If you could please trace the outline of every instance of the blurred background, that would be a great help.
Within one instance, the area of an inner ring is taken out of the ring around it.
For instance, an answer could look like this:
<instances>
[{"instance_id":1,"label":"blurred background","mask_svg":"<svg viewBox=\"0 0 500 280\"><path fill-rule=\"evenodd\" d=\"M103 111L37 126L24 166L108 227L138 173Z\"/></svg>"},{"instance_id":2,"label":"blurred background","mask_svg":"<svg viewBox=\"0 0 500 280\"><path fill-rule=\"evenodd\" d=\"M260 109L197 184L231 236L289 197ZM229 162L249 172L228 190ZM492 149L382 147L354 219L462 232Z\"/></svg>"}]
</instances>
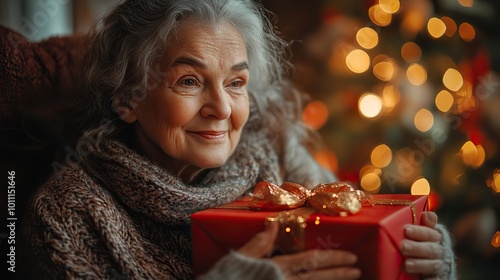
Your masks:
<instances>
[{"instance_id":1,"label":"blurred background","mask_svg":"<svg viewBox=\"0 0 500 280\"><path fill-rule=\"evenodd\" d=\"M291 59L294 65L293 80L307 97L302 119L324 138L324 147L314 153L321 164L335 172L341 180L351 181L370 193L408 193L429 195L430 206L454 235L460 279L498 279L500 271L500 43L500 2L492 0L262 0L263 5L275 14L275 24L281 36L291 43ZM88 31L94 20L119 2L115 0L0 0L0 23L12 28L34 42L53 36L64 36Z\"/></svg>"}]
</instances>

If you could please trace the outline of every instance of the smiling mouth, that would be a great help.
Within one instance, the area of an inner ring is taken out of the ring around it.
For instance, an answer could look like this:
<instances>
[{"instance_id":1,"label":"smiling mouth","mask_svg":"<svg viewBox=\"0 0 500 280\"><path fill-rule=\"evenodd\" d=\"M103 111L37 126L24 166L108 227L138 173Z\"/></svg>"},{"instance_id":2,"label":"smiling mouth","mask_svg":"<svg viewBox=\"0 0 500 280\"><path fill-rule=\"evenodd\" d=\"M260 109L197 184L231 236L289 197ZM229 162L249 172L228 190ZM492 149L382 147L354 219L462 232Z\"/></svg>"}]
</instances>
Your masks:
<instances>
[{"instance_id":1,"label":"smiling mouth","mask_svg":"<svg viewBox=\"0 0 500 280\"><path fill-rule=\"evenodd\" d=\"M190 133L192 133L197 135L203 138L208 139L223 139L225 136L227 132L228 131L194 131Z\"/></svg>"}]
</instances>

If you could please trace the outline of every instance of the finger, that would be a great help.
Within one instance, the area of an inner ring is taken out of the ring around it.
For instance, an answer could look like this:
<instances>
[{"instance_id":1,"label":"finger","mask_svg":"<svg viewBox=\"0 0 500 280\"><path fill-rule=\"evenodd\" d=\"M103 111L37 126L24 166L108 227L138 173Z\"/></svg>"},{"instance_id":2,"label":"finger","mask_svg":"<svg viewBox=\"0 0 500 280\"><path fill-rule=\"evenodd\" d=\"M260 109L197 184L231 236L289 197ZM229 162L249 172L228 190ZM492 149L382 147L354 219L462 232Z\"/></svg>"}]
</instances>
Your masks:
<instances>
[{"instance_id":1,"label":"finger","mask_svg":"<svg viewBox=\"0 0 500 280\"><path fill-rule=\"evenodd\" d=\"M347 267L339 267L341 268L326 269L301 273L294 275L286 275L284 279L291 280L301 280L308 279L321 280L326 279L330 280L333 279L346 280L357 279L361 277L361 270L357 268Z\"/></svg>"},{"instance_id":2,"label":"finger","mask_svg":"<svg viewBox=\"0 0 500 280\"><path fill-rule=\"evenodd\" d=\"M439 259L443 258L444 254L444 248L440 244L433 242L418 242L406 239L400 243L400 250L403 256L410 257L418 258L435 259Z\"/></svg>"},{"instance_id":3,"label":"finger","mask_svg":"<svg viewBox=\"0 0 500 280\"><path fill-rule=\"evenodd\" d=\"M323 268L352 265L356 263L357 259L356 255L350 252L339 250L310 250L294 254L277 256L272 259L281 267L283 271L295 274L301 272L312 271Z\"/></svg>"},{"instance_id":4,"label":"finger","mask_svg":"<svg viewBox=\"0 0 500 280\"><path fill-rule=\"evenodd\" d=\"M448 267L443 260L439 260L413 259L407 259L404 265L407 272L412 274L416 274L427 275L426 277L431 278L435 276L444 275L448 274L449 267Z\"/></svg>"},{"instance_id":5,"label":"finger","mask_svg":"<svg viewBox=\"0 0 500 280\"><path fill-rule=\"evenodd\" d=\"M433 228L437 225L438 217L434 212L427 211L422 213L421 224L422 225L428 227Z\"/></svg>"},{"instance_id":6,"label":"finger","mask_svg":"<svg viewBox=\"0 0 500 280\"><path fill-rule=\"evenodd\" d=\"M418 225L406 225L404 229L405 236L406 238L418 241L440 242L442 241L442 237L441 233L437 230L432 228L427 227Z\"/></svg>"},{"instance_id":7,"label":"finger","mask_svg":"<svg viewBox=\"0 0 500 280\"><path fill-rule=\"evenodd\" d=\"M266 224L265 230L257 234L249 241L238 250L238 252L244 255L255 258L261 258L267 256L271 254L274 247L274 244L279 228L278 224L274 222L271 222Z\"/></svg>"}]
</instances>

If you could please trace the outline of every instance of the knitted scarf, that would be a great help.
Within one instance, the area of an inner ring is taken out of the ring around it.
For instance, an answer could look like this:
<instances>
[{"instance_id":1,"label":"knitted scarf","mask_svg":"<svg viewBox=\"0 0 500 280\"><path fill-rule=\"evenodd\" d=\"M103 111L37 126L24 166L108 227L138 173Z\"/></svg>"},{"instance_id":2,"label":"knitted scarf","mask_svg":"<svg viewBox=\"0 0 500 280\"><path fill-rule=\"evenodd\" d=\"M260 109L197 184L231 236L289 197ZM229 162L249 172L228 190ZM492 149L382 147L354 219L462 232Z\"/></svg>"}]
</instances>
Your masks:
<instances>
[{"instance_id":1,"label":"knitted scarf","mask_svg":"<svg viewBox=\"0 0 500 280\"><path fill-rule=\"evenodd\" d=\"M223 166L210 170L199 184L187 184L119 141L109 139L101 142L95 150L87 156L85 163L71 165L44 185L34 198L31 213L26 220L26 237L31 250L28 256L35 264L29 269L37 279L75 278L94 279L186 279L192 278L189 215L197 211L231 201L251 190L255 183L263 179L281 183L279 157L267 133L261 133L256 123L250 120L235 151Z\"/></svg>"},{"instance_id":2,"label":"knitted scarf","mask_svg":"<svg viewBox=\"0 0 500 280\"><path fill-rule=\"evenodd\" d=\"M178 177L174 176L149 160L117 141L108 141L102 144L92 156L90 163L87 167L89 172L100 179L103 185L118 196L128 207L159 222L173 225L186 224L189 220L189 215L197 211L232 201L249 191L257 181L264 179L274 182L280 182L278 158L269 141L265 141L260 133L252 133L247 130L233 154L223 166L209 171L202 181L196 184L185 184Z\"/></svg>"}]
</instances>

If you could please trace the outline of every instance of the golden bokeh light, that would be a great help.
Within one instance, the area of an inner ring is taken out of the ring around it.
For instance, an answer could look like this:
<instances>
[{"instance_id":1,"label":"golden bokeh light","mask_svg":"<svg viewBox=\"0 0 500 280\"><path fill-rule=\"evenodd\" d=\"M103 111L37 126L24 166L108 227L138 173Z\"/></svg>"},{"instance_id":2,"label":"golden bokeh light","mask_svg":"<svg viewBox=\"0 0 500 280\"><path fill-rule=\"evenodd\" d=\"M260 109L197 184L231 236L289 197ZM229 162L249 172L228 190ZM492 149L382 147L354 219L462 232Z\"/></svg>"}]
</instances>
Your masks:
<instances>
[{"instance_id":1,"label":"golden bokeh light","mask_svg":"<svg viewBox=\"0 0 500 280\"><path fill-rule=\"evenodd\" d=\"M350 70L355 73L362 73L368 70L370 65L370 58L368 54L364 51L359 49L355 49L348 54L346 58L346 64L349 70Z\"/></svg>"},{"instance_id":2,"label":"golden bokeh light","mask_svg":"<svg viewBox=\"0 0 500 280\"><path fill-rule=\"evenodd\" d=\"M485 150L484 149L481 145L477 145L476 147L477 151L477 155L475 159L471 162L471 166L475 168L479 168L484 163L486 156Z\"/></svg>"},{"instance_id":3,"label":"golden bokeh light","mask_svg":"<svg viewBox=\"0 0 500 280\"><path fill-rule=\"evenodd\" d=\"M457 70L453 68L449 68L445 73L442 80L444 85L449 89L453 91L458 91L462 86L464 82L463 78L460 72Z\"/></svg>"},{"instance_id":4,"label":"golden bokeh light","mask_svg":"<svg viewBox=\"0 0 500 280\"><path fill-rule=\"evenodd\" d=\"M422 53L421 49L416 43L412 42L407 42L402 46L401 51L401 55L405 61L410 62L418 62L421 58Z\"/></svg>"},{"instance_id":5,"label":"golden bokeh light","mask_svg":"<svg viewBox=\"0 0 500 280\"><path fill-rule=\"evenodd\" d=\"M434 118L432 114L428 109L422 108L415 114L414 119L414 123L416 128L422 132L424 132L429 131L432 127L434 123Z\"/></svg>"},{"instance_id":6,"label":"golden bokeh light","mask_svg":"<svg viewBox=\"0 0 500 280\"><path fill-rule=\"evenodd\" d=\"M393 85L388 85L384 87L382 95L383 102L383 106L386 112L391 112L395 106L399 103L401 96L401 95L398 89Z\"/></svg>"},{"instance_id":7,"label":"golden bokeh light","mask_svg":"<svg viewBox=\"0 0 500 280\"><path fill-rule=\"evenodd\" d=\"M366 49L371 49L378 45L379 38L377 32L373 29L369 27L362 27L356 34L356 40L358 44L362 47Z\"/></svg>"},{"instance_id":8,"label":"golden bokeh light","mask_svg":"<svg viewBox=\"0 0 500 280\"><path fill-rule=\"evenodd\" d=\"M481 145L474 145L471 141L467 141L462 147L460 151L464 164L468 165L474 168L477 168L481 166L484 162L486 157L486 153L484 149Z\"/></svg>"},{"instance_id":9,"label":"golden bokeh light","mask_svg":"<svg viewBox=\"0 0 500 280\"><path fill-rule=\"evenodd\" d=\"M454 98L452 94L449 91L445 90L441 90L437 95L435 99L435 104L438 109L442 112L446 113L450 110L454 103Z\"/></svg>"},{"instance_id":10,"label":"golden bokeh light","mask_svg":"<svg viewBox=\"0 0 500 280\"><path fill-rule=\"evenodd\" d=\"M313 101L308 104L304 109L302 115L302 119L304 123L305 123L315 130L317 130L323 126L326 122L329 114L327 106L323 102L319 101Z\"/></svg>"},{"instance_id":11,"label":"golden bokeh light","mask_svg":"<svg viewBox=\"0 0 500 280\"><path fill-rule=\"evenodd\" d=\"M458 0L458 1L460 4L461 5L465 7L472 7L474 3L474 0Z\"/></svg>"},{"instance_id":12,"label":"golden bokeh light","mask_svg":"<svg viewBox=\"0 0 500 280\"><path fill-rule=\"evenodd\" d=\"M418 11L414 10L410 10L405 13L405 14L404 18L401 24L401 30L403 35L409 35L409 37L414 37L414 35L421 31L424 27L426 22L426 19L423 14Z\"/></svg>"},{"instance_id":13,"label":"golden bokeh light","mask_svg":"<svg viewBox=\"0 0 500 280\"><path fill-rule=\"evenodd\" d=\"M360 182L361 187L366 191L371 192L375 192L380 188L381 184L381 180L379 176L377 174L369 172L364 174L361 179Z\"/></svg>"},{"instance_id":14,"label":"golden bokeh light","mask_svg":"<svg viewBox=\"0 0 500 280\"><path fill-rule=\"evenodd\" d=\"M476 108L476 99L473 95L473 89L472 84L468 81L465 80L462 87L456 92L457 113L469 112L475 110Z\"/></svg>"},{"instance_id":15,"label":"golden bokeh light","mask_svg":"<svg viewBox=\"0 0 500 280\"><path fill-rule=\"evenodd\" d=\"M474 27L470 24L465 22L459 25L459 34L462 39L467 42L470 42L475 38L476 34Z\"/></svg>"},{"instance_id":16,"label":"golden bokeh light","mask_svg":"<svg viewBox=\"0 0 500 280\"><path fill-rule=\"evenodd\" d=\"M392 160L392 152L390 148L386 145L385 144L381 144L374 148L371 153L371 161L374 166L379 168L383 168L390 164Z\"/></svg>"},{"instance_id":17,"label":"golden bokeh light","mask_svg":"<svg viewBox=\"0 0 500 280\"><path fill-rule=\"evenodd\" d=\"M390 81L394 76L396 71L396 67L394 63L393 62L389 60L390 61L383 61L378 63L374 65L373 70L374 75L379 79L382 81Z\"/></svg>"},{"instance_id":18,"label":"golden bokeh light","mask_svg":"<svg viewBox=\"0 0 500 280\"><path fill-rule=\"evenodd\" d=\"M335 173L338 171L338 161L337 157L331 150L327 149L322 149L314 153L314 158L319 165L326 169L331 171Z\"/></svg>"},{"instance_id":19,"label":"golden bokeh light","mask_svg":"<svg viewBox=\"0 0 500 280\"><path fill-rule=\"evenodd\" d=\"M376 65L378 63L392 59L390 57L384 54L379 54L374 57L372 61L372 65Z\"/></svg>"},{"instance_id":20,"label":"golden bokeh light","mask_svg":"<svg viewBox=\"0 0 500 280\"><path fill-rule=\"evenodd\" d=\"M362 95L359 100L358 105L360 113L366 118L370 118L369 119L377 117L381 112L383 107L382 100L378 95L371 93L367 93L363 95Z\"/></svg>"},{"instance_id":21,"label":"golden bokeh light","mask_svg":"<svg viewBox=\"0 0 500 280\"><path fill-rule=\"evenodd\" d=\"M408 79L410 83L416 86L419 86L425 83L427 79L427 72L423 66L417 63L412 63L408 68L406 73Z\"/></svg>"},{"instance_id":22,"label":"golden bokeh light","mask_svg":"<svg viewBox=\"0 0 500 280\"><path fill-rule=\"evenodd\" d=\"M365 174L370 173L374 173L378 176L380 177L382 174L382 173L381 169L374 166L370 164L367 164L361 168L359 172L359 176L360 178L364 176Z\"/></svg>"},{"instance_id":23,"label":"golden bokeh light","mask_svg":"<svg viewBox=\"0 0 500 280\"><path fill-rule=\"evenodd\" d=\"M428 32L432 38L439 38L444 35L444 34L446 30L446 26L444 22L441 19L434 17L428 20L427 27Z\"/></svg>"},{"instance_id":24,"label":"golden bokeh light","mask_svg":"<svg viewBox=\"0 0 500 280\"><path fill-rule=\"evenodd\" d=\"M500 193L500 172L497 168L493 174L491 184L490 182L490 186L496 193Z\"/></svg>"},{"instance_id":25,"label":"golden bokeh light","mask_svg":"<svg viewBox=\"0 0 500 280\"><path fill-rule=\"evenodd\" d=\"M473 93L472 89L472 85L469 81L465 80L464 79L463 84L456 92L456 96L458 97L457 103L460 103L464 101L461 99L466 99L472 97Z\"/></svg>"},{"instance_id":26,"label":"golden bokeh light","mask_svg":"<svg viewBox=\"0 0 500 280\"><path fill-rule=\"evenodd\" d=\"M497 231L492 238L491 243L492 246L496 248L499 248L500 246L500 231Z\"/></svg>"},{"instance_id":27,"label":"golden bokeh light","mask_svg":"<svg viewBox=\"0 0 500 280\"><path fill-rule=\"evenodd\" d=\"M462 156L462 159L465 164L470 165L472 166L478 156L478 152L476 147L471 141L467 141L461 148L460 152Z\"/></svg>"},{"instance_id":28,"label":"golden bokeh light","mask_svg":"<svg viewBox=\"0 0 500 280\"><path fill-rule=\"evenodd\" d=\"M447 37L451 37L455 34L457 30L457 26L454 20L449 17L445 16L441 17L441 19L446 26L446 29L445 34Z\"/></svg>"},{"instance_id":29,"label":"golden bokeh light","mask_svg":"<svg viewBox=\"0 0 500 280\"><path fill-rule=\"evenodd\" d=\"M427 179L423 178L418 178L420 179L415 180L411 187L411 194L414 195L429 195L430 193L430 185Z\"/></svg>"},{"instance_id":30,"label":"golden bokeh light","mask_svg":"<svg viewBox=\"0 0 500 280\"><path fill-rule=\"evenodd\" d=\"M371 7L370 7L368 12L370 20L375 24L379 26L386 26L390 24L392 20L392 15L393 14L385 12L378 4Z\"/></svg>"},{"instance_id":31,"label":"golden bokeh light","mask_svg":"<svg viewBox=\"0 0 500 280\"><path fill-rule=\"evenodd\" d=\"M392 14L393 14L399 11L400 7L400 1L398 0L379 0L379 5L382 10L387 13Z\"/></svg>"}]
</instances>

